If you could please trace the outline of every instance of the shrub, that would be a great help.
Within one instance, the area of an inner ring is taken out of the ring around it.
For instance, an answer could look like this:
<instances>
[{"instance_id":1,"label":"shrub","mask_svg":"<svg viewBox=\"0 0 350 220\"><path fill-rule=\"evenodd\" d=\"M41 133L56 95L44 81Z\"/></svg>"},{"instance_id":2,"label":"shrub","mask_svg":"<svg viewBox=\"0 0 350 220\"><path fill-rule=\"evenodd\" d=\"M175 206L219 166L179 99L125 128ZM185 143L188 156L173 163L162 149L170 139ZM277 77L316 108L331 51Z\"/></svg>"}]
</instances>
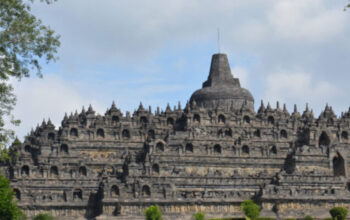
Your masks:
<instances>
[{"instance_id":1,"label":"shrub","mask_svg":"<svg viewBox=\"0 0 350 220\"><path fill-rule=\"evenodd\" d=\"M163 220L162 218L162 214L159 209L157 205L154 205L149 207L145 210L144 214L145 218L145 220Z\"/></svg>"},{"instance_id":2,"label":"shrub","mask_svg":"<svg viewBox=\"0 0 350 220\"><path fill-rule=\"evenodd\" d=\"M0 219L3 220L16 220L25 219L25 216L22 211L18 208L17 203L14 199L14 192L10 187L9 181L3 176L1 174L1 169L0 171Z\"/></svg>"},{"instance_id":3,"label":"shrub","mask_svg":"<svg viewBox=\"0 0 350 220\"><path fill-rule=\"evenodd\" d=\"M197 212L197 213L193 215L193 219L196 220L205 220L205 214L201 212Z\"/></svg>"},{"instance_id":4,"label":"shrub","mask_svg":"<svg viewBox=\"0 0 350 220\"><path fill-rule=\"evenodd\" d=\"M329 211L332 217L332 219L337 220L345 220L348 213L348 210L344 207L334 207Z\"/></svg>"},{"instance_id":5,"label":"shrub","mask_svg":"<svg viewBox=\"0 0 350 220\"><path fill-rule=\"evenodd\" d=\"M255 219L259 216L260 212L260 207L256 204L255 204L253 200L245 200L241 205L243 211L246 217L247 216L249 218L254 220Z\"/></svg>"},{"instance_id":6,"label":"shrub","mask_svg":"<svg viewBox=\"0 0 350 220\"><path fill-rule=\"evenodd\" d=\"M35 220L55 220L55 218L49 214L47 213L41 213L37 215L32 219Z\"/></svg>"},{"instance_id":7,"label":"shrub","mask_svg":"<svg viewBox=\"0 0 350 220\"><path fill-rule=\"evenodd\" d=\"M309 216L311 215L306 215L308 216L305 216L304 220L313 220L313 217Z\"/></svg>"}]
</instances>

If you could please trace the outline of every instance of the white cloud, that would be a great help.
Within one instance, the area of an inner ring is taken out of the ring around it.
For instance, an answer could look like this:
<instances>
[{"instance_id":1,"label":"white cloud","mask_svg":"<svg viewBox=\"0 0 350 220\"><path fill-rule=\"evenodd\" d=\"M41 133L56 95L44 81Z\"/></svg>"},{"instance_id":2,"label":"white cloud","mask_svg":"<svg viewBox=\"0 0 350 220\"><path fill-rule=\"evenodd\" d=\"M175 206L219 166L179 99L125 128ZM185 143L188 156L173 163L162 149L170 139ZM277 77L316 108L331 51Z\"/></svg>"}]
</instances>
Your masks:
<instances>
[{"instance_id":1,"label":"white cloud","mask_svg":"<svg viewBox=\"0 0 350 220\"><path fill-rule=\"evenodd\" d=\"M326 8L326 6L323 1L303 0L287 0L285 1L278 1L274 6L268 16L268 21L272 28L273 33L276 37L291 41L299 40L310 43L321 43L327 40L331 40L335 36L343 32L346 26L346 15L342 12L341 8L333 9Z\"/></svg>"},{"instance_id":2,"label":"white cloud","mask_svg":"<svg viewBox=\"0 0 350 220\"><path fill-rule=\"evenodd\" d=\"M330 82L318 80L309 73L301 71L281 71L274 73L270 74L266 79L266 88L265 99L269 100L273 102L279 101L284 102L288 101L290 104L290 109L294 103L300 106L304 107L305 103L310 103L311 107L316 107L316 113L318 113L322 110L326 103L339 97L342 93L341 89L330 83Z\"/></svg>"},{"instance_id":3,"label":"white cloud","mask_svg":"<svg viewBox=\"0 0 350 220\"><path fill-rule=\"evenodd\" d=\"M350 18L350 13L343 11L344 2L331 0L286 0L282 1L268 0L264 1L256 0L237 1L231 0L197 0L189 1L183 0L167 2L157 0L141 1L120 1L106 0L101 5L91 0L63 0L51 5L36 3L35 11L46 23L51 25L62 37L62 45L60 52L62 72L69 72L73 74L88 73L97 67L101 67L101 71L89 78L98 77L106 65L119 68L115 75L115 80L98 80L109 97L113 94L121 95L115 100L128 100L120 104L126 107L133 106L141 100L147 99L151 103L158 103L166 98L160 97L161 91L157 93L145 89L146 96L140 89L147 86L161 89L165 82L158 78L166 78L175 72L168 69L180 69L184 67L195 66L202 62L190 56L211 52L216 46L216 31L219 26L221 33L221 48L234 62L233 74L241 80L242 86L251 90L256 99L280 99L288 103L309 102L321 103L332 102L342 108L350 101L347 95L348 87L347 83L350 79L348 72L348 60L350 60ZM128 68L132 68L147 75L152 82L140 83L136 90L134 85L123 91L113 89L121 83L127 88L137 77L131 78ZM181 53L183 62L175 66L170 53ZM278 79L286 87L280 88L278 83L269 82L265 90L263 81L272 77ZM287 80L299 80L299 84L290 85L283 82ZM185 86L197 88L200 83L196 81ZM295 66L304 71L275 71L276 69L295 70ZM183 91L182 87L174 87L173 94ZM186 97L178 97L179 101L189 99L190 93ZM91 99L85 94L81 94L85 101ZM184 76L184 83L190 77ZM85 76L81 75L81 81L85 80ZM175 84L182 85L179 79ZM335 84L338 90L334 91ZM114 81L120 83L113 85ZM201 47L207 47L203 51ZM282 74L279 78L277 74Z\"/></svg>"},{"instance_id":4,"label":"white cloud","mask_svg":"<svg viewBox=\"0 0 350 220\"><path fill-rule=\"evenodd\" d=\"M235 78L239 78L241 86L245 88L247 88L249 84L249 75L247 69L243 67L235 66L231 71L233 75Z\"/></svg>"},{"instance_id":5,"label":"white cloud","mask_svg":"<svg viewBox=\"0 0 350 220\"><path fill-rule=\"evenodd\" d=\"M17 105L16 105L13 113L15 117L21 120L21 125L18 127L14 127L16 134L21 138L29 132L31 128L35 128L38 123L41 123L44 117L47 121L49 117L56 127L61 125L60 124L65 112L69 113L77 110L80 112L83 105L87 109L88 105L92 104L93 108L99 113L103 114L105 109L101 107L102 105L92 97L85 96L67 82L56 76L50 75L46 75L43 79L37 78L23 79L22 81L14 83L15 94L17 95Z\"/></svg>"}]
</instances>

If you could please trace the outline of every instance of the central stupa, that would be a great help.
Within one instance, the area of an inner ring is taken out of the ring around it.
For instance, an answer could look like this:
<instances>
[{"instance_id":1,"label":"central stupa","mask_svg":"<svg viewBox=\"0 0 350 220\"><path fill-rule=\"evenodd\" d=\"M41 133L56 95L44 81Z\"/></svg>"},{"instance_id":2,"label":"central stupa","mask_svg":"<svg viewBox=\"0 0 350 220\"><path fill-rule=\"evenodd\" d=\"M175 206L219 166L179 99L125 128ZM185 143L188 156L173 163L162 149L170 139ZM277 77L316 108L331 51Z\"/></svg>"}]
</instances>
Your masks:
<instances>
[{"instance_id":1,"label":"central stupa","mask_svg":"<svg viewBox=\"0 0 350 220\"><path fill-rule=\"evenodd\" d=\"M212 56L210 71L207 81L204 82L202 88L194 92L190 98L190 102L193 103L195 102L197 106L208 108L215 108L219 107L235 109L241 109L242 105L245 104L247 108L248 108L254 111L254 98L248 90L241 87L240 83L238 78L234 78L231 72L227 56L228 55L219 53Z\"/></svg>"}]
</instances>

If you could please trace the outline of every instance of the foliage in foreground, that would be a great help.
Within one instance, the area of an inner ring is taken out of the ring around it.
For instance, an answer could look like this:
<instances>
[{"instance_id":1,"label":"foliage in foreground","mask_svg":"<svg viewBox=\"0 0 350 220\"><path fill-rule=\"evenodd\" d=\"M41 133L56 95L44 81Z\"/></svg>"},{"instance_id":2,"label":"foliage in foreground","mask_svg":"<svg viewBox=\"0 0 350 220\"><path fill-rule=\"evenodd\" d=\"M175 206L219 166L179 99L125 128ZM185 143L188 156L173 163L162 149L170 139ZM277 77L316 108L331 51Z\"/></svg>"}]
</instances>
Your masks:
<instances>
[{"instance_id":1,"label":"foliage in foreground","mask_svg":"<svg viewBox=\"0 0 350 220\"><path fill-rule=\"evenodd\" d=\"M196 220L205 220L205 214L201 212L197 212L197 213L193 215L193 219Z\"/></svg>"},{"instance_id":2,"label":"foliage in foreground","mask_svg":"<svg viewBox=\"0 0 350 220\"><path fill-rule=\"evenodd\" d=\"M55 218L49 214L47 213L41 213L37 215L32 219L35 220L55 220Z\"/></svg>"},{"instance_id":3,"label":"foliage in foreground","mask_svg":"<svg viewBox=\"0 0 350 220\"><path fill-rule=\"evenodd\" d=\"M145 210L144 214L145 218L145 220L163 220L162 215L162 213L160 211L158 206L156 205L154 205L149 207Z\"/></svg>"},{"instance_id":4,"label":"foliage in foreground","mask_svg":"<svg viewBox=\"0 0 350 220\"><path fill-rule=\"evenodd\" d=\"M314 220L313 217L309 216L311 215L306 215L308 216L305 216L304 220Z\"/></svg>"},{"instance_id":5,"label":"foliage in foreground","mask_svg":"<svg viewBox=\"0 0 350 220\"><path fill-rule=\"evenodd\" d=\"M16 150L16 146L19 146L21 143L18 139L17 137L12 144L12 147L8 148L4 147L6 146L2 144L0 140L0 163L7 164L11 164L16 156L18 156L18 152Z\"/></svg>"},{"instance_id":6,"label":"foliage in foreground","mask_svg":"<svg viewBox=\"0 0 350 220\"><path fill-rule=\"evenodd\" d=\"M345 220L347 216L348 212L348 210L344 207L334 207L328 212L330 212L330 216L331 215L333 220Z\"/></svg>"},{"instance_id":7,"label":"foliage in foreground","mask_svg":"<svg viewBox=\"0 0 350 220\"><path fill-rule=\"evenodd\" d=\"M14 200L14 193L12 189L10 187L9 182L5 177L0 174L0 219L3 220L21 220L25 219L25 215L22 212L17 206L16 200L15 202Z\"/></svg>"},{"instance_id":8,"label":"foliage in foreground","mask_svg":"<svg viewBox=\"0 0 350 220\"><path fill-rule=\"evenodd\" d=\"M246 217L247 217L253 220L258 218L260 213L260 207L256 204L255 204L253 200L249 199L249 200L244 201L241 205L243 211Z\"/></svg>"},{"instance_id":9,"label":"foliage in foreground","mask_svg":"<svg viewBox=\"0 0 350 220\"><path fill-rule=\"evenodd\" d=\"M15 125L19 124L20 120L15 120L11 113L16 103L16 97L13 92L13 88L11 84L11 80L30 76L31 71L36 71L37 75L41 76L41 62L44 61L48 62L57 60L57 50L60 45L59 36L48 26L42 24L42 21L31 13L31 6L34 0L0 0L0 145L7 145L10 140L14 139L14 131L10 129L5 129L5 118L9 117L11 123ZM53 0L39 0L50 4Z\"/></svg>"}]
</instances>

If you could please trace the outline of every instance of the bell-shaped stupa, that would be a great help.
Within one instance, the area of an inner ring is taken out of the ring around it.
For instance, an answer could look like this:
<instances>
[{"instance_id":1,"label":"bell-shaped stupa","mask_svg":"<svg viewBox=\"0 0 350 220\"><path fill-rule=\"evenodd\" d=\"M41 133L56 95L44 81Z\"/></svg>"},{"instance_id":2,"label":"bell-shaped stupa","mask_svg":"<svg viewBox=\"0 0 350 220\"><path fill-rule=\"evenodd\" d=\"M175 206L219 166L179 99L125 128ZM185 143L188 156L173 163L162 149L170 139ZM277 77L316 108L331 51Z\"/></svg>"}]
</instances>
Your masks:
<instances>
[{"instance_id":1,"label":"bell-shaped stupa","mask_svg":"<svg viewBox=\"0 0 350 220\"><path fill-rule=\"evenodd\" d=\"M227 56L228 55L219 53L212 56L210 71L207 81L203 82L203 87L193 93L190 99L190 103L195 102L197 106L207 108L211 108L222 107L227 108L240 109L244 103L250 110L254 111L254 98L248 90L241 87L240 83L238 78L234 78L231 72Z\"/></svg>"}]
</instances>

